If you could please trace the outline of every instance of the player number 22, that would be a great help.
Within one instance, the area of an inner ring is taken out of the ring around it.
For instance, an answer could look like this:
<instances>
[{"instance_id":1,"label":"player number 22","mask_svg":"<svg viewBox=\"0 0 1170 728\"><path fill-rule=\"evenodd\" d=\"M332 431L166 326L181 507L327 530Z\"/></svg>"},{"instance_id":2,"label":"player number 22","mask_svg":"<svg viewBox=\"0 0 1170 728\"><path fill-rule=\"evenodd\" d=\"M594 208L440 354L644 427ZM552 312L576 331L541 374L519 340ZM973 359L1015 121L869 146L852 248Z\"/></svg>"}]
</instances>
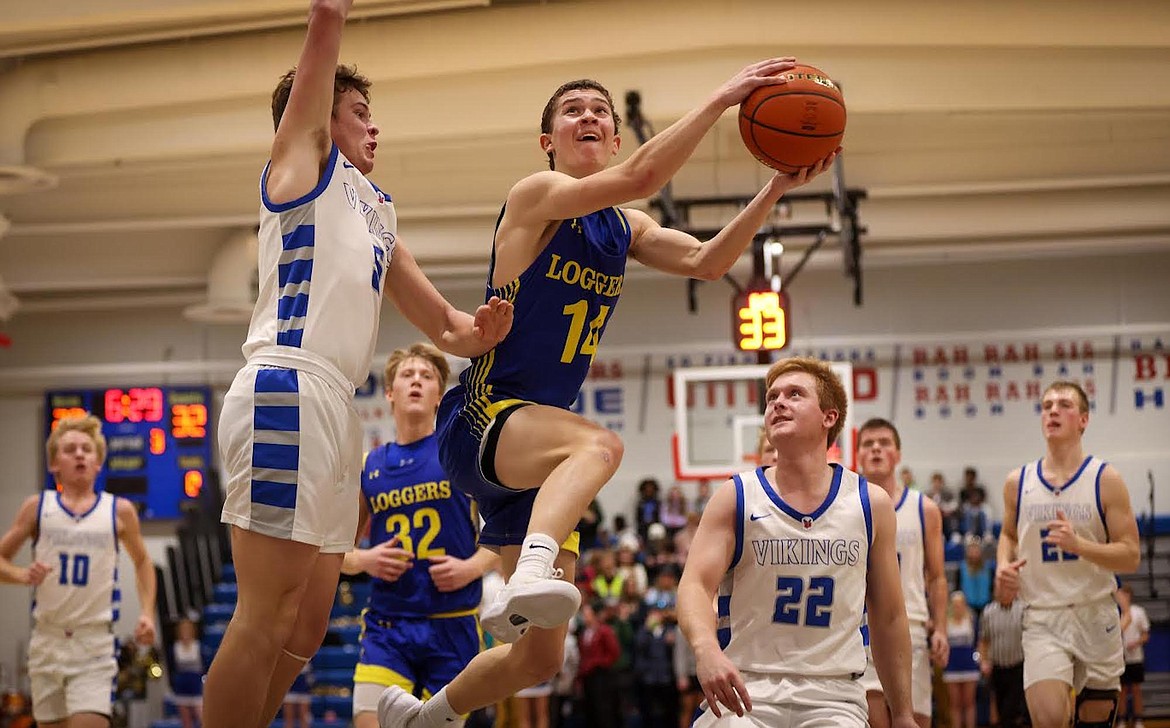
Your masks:
<instances>
[{"instance_id":1,"label":"player number 22","mask_svg":"<svg viewBox=\"0 0 1170 728\"><path fill-rule=\"evenodd\" d=\"M773 622L778 623L796 625L801 624L803 611L803 625L811 627L829 627L831 618L831 610L835 583L832 577L810 577L806 589L804 577L786 577L782 576L777 578L777 594Z\"/></svg>"},{"instance_id":2,"label":"player number 22","mask_svg":"<svg viewBox=\"0 0 1170 728\"><path fill-rule=\"evenodd\" d=\"M387 520L387 532L392 536L397 535L401 548L414 554L416 559L424 559L447 554L444 548L431 549L431 545L439 533L441 525L440 515L435 508L422 508L414 512L412 519L408 519L407 515L400 513L392 514ZM415 550L412 535L412 524L414 529L427 529L419 540L418 551Z\"/></svg>"},{"instance_id":3,"label":"player number 22","mask_svg":"<svg viewBox=\"0 0 1170 728\"><path fill-rule=\"evenodd\" d=\"M572 362L578 353L589 355L591 359L595 355L601 330L611 309L610 305L601 305L598 312L588 323L588 331L585 332L585 325L589 312L589 301L582 299L575 303L564 306L563 313L571 318L569 329L560 361L567 364ZM583 331L586 335L582 341Z\"/></svg>"}]
</instances>

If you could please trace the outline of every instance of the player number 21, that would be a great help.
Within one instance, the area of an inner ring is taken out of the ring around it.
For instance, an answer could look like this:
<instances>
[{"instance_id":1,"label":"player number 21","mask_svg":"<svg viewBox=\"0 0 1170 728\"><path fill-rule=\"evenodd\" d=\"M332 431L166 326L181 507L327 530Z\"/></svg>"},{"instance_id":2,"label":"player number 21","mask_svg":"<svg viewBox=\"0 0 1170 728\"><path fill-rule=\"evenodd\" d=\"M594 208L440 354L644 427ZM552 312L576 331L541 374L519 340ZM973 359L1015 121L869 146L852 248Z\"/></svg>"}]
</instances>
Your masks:
<instances>
[{"instance_id":1,"label":"player number 21","mask_svg":"<svg viewBox=\"0 0 1170 728\"><path fill-rule=\"evenodd\" d=\"M436 508L422 508L414 512L412 519L408 519L407 515L400 513L392 514L387 520L386 526L388 534L398 536L400 547L409 552L414 554L415 558L424 559L447 554L444 548L431 549L431 545L439 533L441 525L440 516ZM415 550L412 535L412 524L415 529L427 528L419 540L418 551Z\"/></svg>"},{"instance_id":2,"label":"player number 21","mask_svg":"<svg viewBox=\"0 0 1170 728\"><path fill-rule=\"evenodd\" d=\"M571 318L569 329L560 361L564 363L571 363L578 353L589 355L591 359L596 352L601 329L603 327L611 307L607 305L601 305L598 312L588 323L588 332L584 331L589 312L589 301L582 299L575 303L564 306L563 313ZM583 331L586 334L582 342Z\"/></svg>"}]
</instances>

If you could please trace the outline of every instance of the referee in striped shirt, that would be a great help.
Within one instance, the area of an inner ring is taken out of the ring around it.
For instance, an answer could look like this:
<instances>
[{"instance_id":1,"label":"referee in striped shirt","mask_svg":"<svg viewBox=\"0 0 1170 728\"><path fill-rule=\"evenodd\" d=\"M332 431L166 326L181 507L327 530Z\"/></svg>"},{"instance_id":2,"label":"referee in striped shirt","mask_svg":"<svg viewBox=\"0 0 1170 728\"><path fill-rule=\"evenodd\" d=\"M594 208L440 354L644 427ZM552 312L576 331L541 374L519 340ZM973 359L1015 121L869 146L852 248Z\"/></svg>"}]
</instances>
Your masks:
<instances>
[{"instance_id":1,"label":"referee in striped shirt","mask_svg":"<svg viewBox=\"0 0 1170 728\"><path fill-rule=\"evenodd\" d=\"M1024 605L1019 599L1006 603L997 584L994 599L983 610L980 625L979 649L982 675L989 678L999 719L999 725L1005 728L1031 725L1026 705L1023 678L1022 624Z\"/></svg>"}]
</instances>

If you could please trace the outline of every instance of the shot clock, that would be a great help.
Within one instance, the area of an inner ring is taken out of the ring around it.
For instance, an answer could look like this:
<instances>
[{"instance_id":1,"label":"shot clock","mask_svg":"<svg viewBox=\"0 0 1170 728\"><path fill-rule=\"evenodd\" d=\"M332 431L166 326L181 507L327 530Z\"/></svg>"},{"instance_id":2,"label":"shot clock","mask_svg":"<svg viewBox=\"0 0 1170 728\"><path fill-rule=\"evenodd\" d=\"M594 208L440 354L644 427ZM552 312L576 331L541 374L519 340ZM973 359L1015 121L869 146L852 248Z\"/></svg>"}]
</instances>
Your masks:
<instances>
[{"instance_id":1,"label":"shot clock","mask_svg":"<svg viewBox=\"0 0 1170 728\"><path fill-rule=\"evenodd\" d=\"M198 497L211 464L210 390L206 387L168 387L148 386L86 390L52 391L45 394L46 437L61 419L92 413L102 421L102 431L107 441L107 458L97 480L97 488L129 499L139 504L142 517L148 519L179 518L182 503ZM56 488L53 476L46 470L46 488Z\"/></svg>"},{"instance_id":2,"label":"shot clock","mask_svg":"<svg viewBox=\"0 0 1170 728\"><path fill-rule=\"evenodd\" d=\"M778 293L768 289L762 290L746 290L732 297L732 338L737 349L743 351L770 351L784 349L788 344L790 335L787 296L782 292Z\"/></svg>"}]
</instances>

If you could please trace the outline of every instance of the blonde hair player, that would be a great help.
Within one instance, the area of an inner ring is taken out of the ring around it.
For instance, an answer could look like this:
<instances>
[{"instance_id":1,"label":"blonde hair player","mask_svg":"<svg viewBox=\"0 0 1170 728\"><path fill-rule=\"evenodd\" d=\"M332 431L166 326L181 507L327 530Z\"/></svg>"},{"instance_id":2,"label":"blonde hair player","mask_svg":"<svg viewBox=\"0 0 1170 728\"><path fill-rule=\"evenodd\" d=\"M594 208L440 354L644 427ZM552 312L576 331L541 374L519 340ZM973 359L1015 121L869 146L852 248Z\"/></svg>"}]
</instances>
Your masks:
<instances>
[{"instance_id":1,"label":"blonde hair player","mask_svg":"<svg viewBox=\"0 0 1170 728\"><path fill-rule=\"evenodd\" d=\"M935 503L918 491L908 488L897 476L897 468L901 461L901 437L894 424L880 417L865 421L858 431L858 461L860 471L870 483L885 490L894 505L896 524L896 543L903 595L911 631L912 659L912 699L915 719L921 728L930 727L932 711L932 663L945 667L949 654L946 624L948 586L945 571L941 512ZM889 725L890 714L872 658L860 682L867 692L870 728L884 728Z\"/></svg>"},{"instance_id":2,"label":"blonde hair player","mask_svg":"<svg viewBox=\"0 0 1170 728\"><path fill-rule=\"evenodd\" d=\"M141 534L137 510L131 501L95 491L95 483L107 453L99 419L89 415L59 420L46 442L47 463L58 487L25 499L12 526L0 540L0 582L33 586L33 626L28 656L34 719L44 728L97 728L110 725L112 685L117 672L113 624L119 619L120 594L117 583L118 543L123 545L133 565L141 612L134 630L135 642L152 645L156 635L155 618L156 576ZM27 568L17 567L10 561L28 539L33 539L32 562Z\"/></svg>"},{"instance_id":3,"label":"blonde hair player","mask_svg":"<svg viewBox=\"0 0 1170 728\"><path fill-rule=\"evenodd\" d=\"M775 466L738 474L718 488L702 515L678 591L679 623L696 654L697 674L707 702L694 727L727 726L827 725L863 728L868 724L865 693L857 680L868 663L860 627L867 607L876 663L897 728L914 728L910 688L910 639L898 574L895 514L888 494L839 464L827 463L828 448L844 426L847 404L844 386L828 364L814 359L794 358L777 361L766 374L765 427L777 454Z\"/></svg>"},{"instance_id":4,"label":"blonde hair player","mask_svg":"<svg viewBox=\"0 0 1170 728\"><path fill-rule=\"evenodd\" d=\"M444 351L468 358L488 351L510 330L511 303L492 298L472 316L456 311L432 286L398 236L392 200L366 177L373 169L379 130L369 111L368 80L338 63L343 28L353 0L312 0L307 31L297 66L280 80L272 97L276 134L260 185L259 294L243 349L246 361L225 397L218 429L226 482L222 520L231 525L232 550L239 589L237 607L207 676L203 719L207 728L260 728L268 725L297 674L317 650L325 634L344 553L352 548L356 530L362 433L352 399L370 373L383 295Z\"/></svg>"},{"instance_id":5,"label":"blonde hair player","mask_svg":"<svg viewBox=\"0 0 1170 728\"><path fill-rule=\"evenodd\" d=\"M725 110L741 102L752 89L784 80L779 75L794 67L794 58L780 58L749 65L721 86L705 102L610 169L607 165L619 150L618 120L609 91L587 78L562 85L549 98L542 113L539 143L553 168L524 177L510 191L495 232L486 294L514 302L516 327L491 353L475 359L440 405L438 429L441 461L453 484L476 499L485 520L479 543L499 549L508 582L482 613L483 627L500 641L516 643L483 652L441 692L424 703L397 687L388 688L379 704L381 726L441 726L478 707L489 705L520 689L551 678L561 667L566 623L578 610L581 597L572 580L578 546L573 528L620 464L624 448L618 435L569 410L581 388L626 281L624 271L629 257L665 272L708 279L720 276L738 259L781 195L829 168L834 154L797 174L774 174L752 201L706 244L684 232L663 228L646 213L617 206L654 193L677 172Z\"/></svg>"},{"instance_id":6,"label":"blonde hair player","mask_svg":"<svg viewBox=\"0 0 1170 728\"><path fill-rule=\"evenodd\" d=\"M481 601L483 573L498 568L498 557L490 550L477 547L478 515L470 498L452 487L439 462L434 418L449 375L448 359L436 348L425 343L417 343L391 353L384 369L385 395L395 422L395 439L368 452L362 468L359 533L370 522L370 549L356 549L344 557L343 573L367 572L374 582L368 606L362 613L361 654L354 673L353 712L354 728L377 728L377 703L386 686L397 685L412 693L433 694L443 687L479 653L482 643L476 612Z\"/></svg>"},{"instance_id":7,"label":"blonde hair player","mask_svg":"<svg viewBox=\"0 0 1170 728\"><path fill-rule=\"evenodd\" d=\"M1032 723L1037 728L1064 728L1071 720L1080 728L1113 726L1124 663L1119 614L1112 595L1117 585L1115 574L1135 572L1140 562L1138 531L1126 484L1116 469L1096 457L1085 455L1082 439L1089 420L1089 400L1083 388L1071 381L1055 381L1044 391L1041 402L1041 430L1047 445L1044 457L1010 472L1004 486L1004 520L998 545L996 583L1008 601L1019 595L1026 606L1023 635L1025 692ZM1070 686L1076 694L1075 705L1070 697Z\"/></svg>"}]
</instances>

